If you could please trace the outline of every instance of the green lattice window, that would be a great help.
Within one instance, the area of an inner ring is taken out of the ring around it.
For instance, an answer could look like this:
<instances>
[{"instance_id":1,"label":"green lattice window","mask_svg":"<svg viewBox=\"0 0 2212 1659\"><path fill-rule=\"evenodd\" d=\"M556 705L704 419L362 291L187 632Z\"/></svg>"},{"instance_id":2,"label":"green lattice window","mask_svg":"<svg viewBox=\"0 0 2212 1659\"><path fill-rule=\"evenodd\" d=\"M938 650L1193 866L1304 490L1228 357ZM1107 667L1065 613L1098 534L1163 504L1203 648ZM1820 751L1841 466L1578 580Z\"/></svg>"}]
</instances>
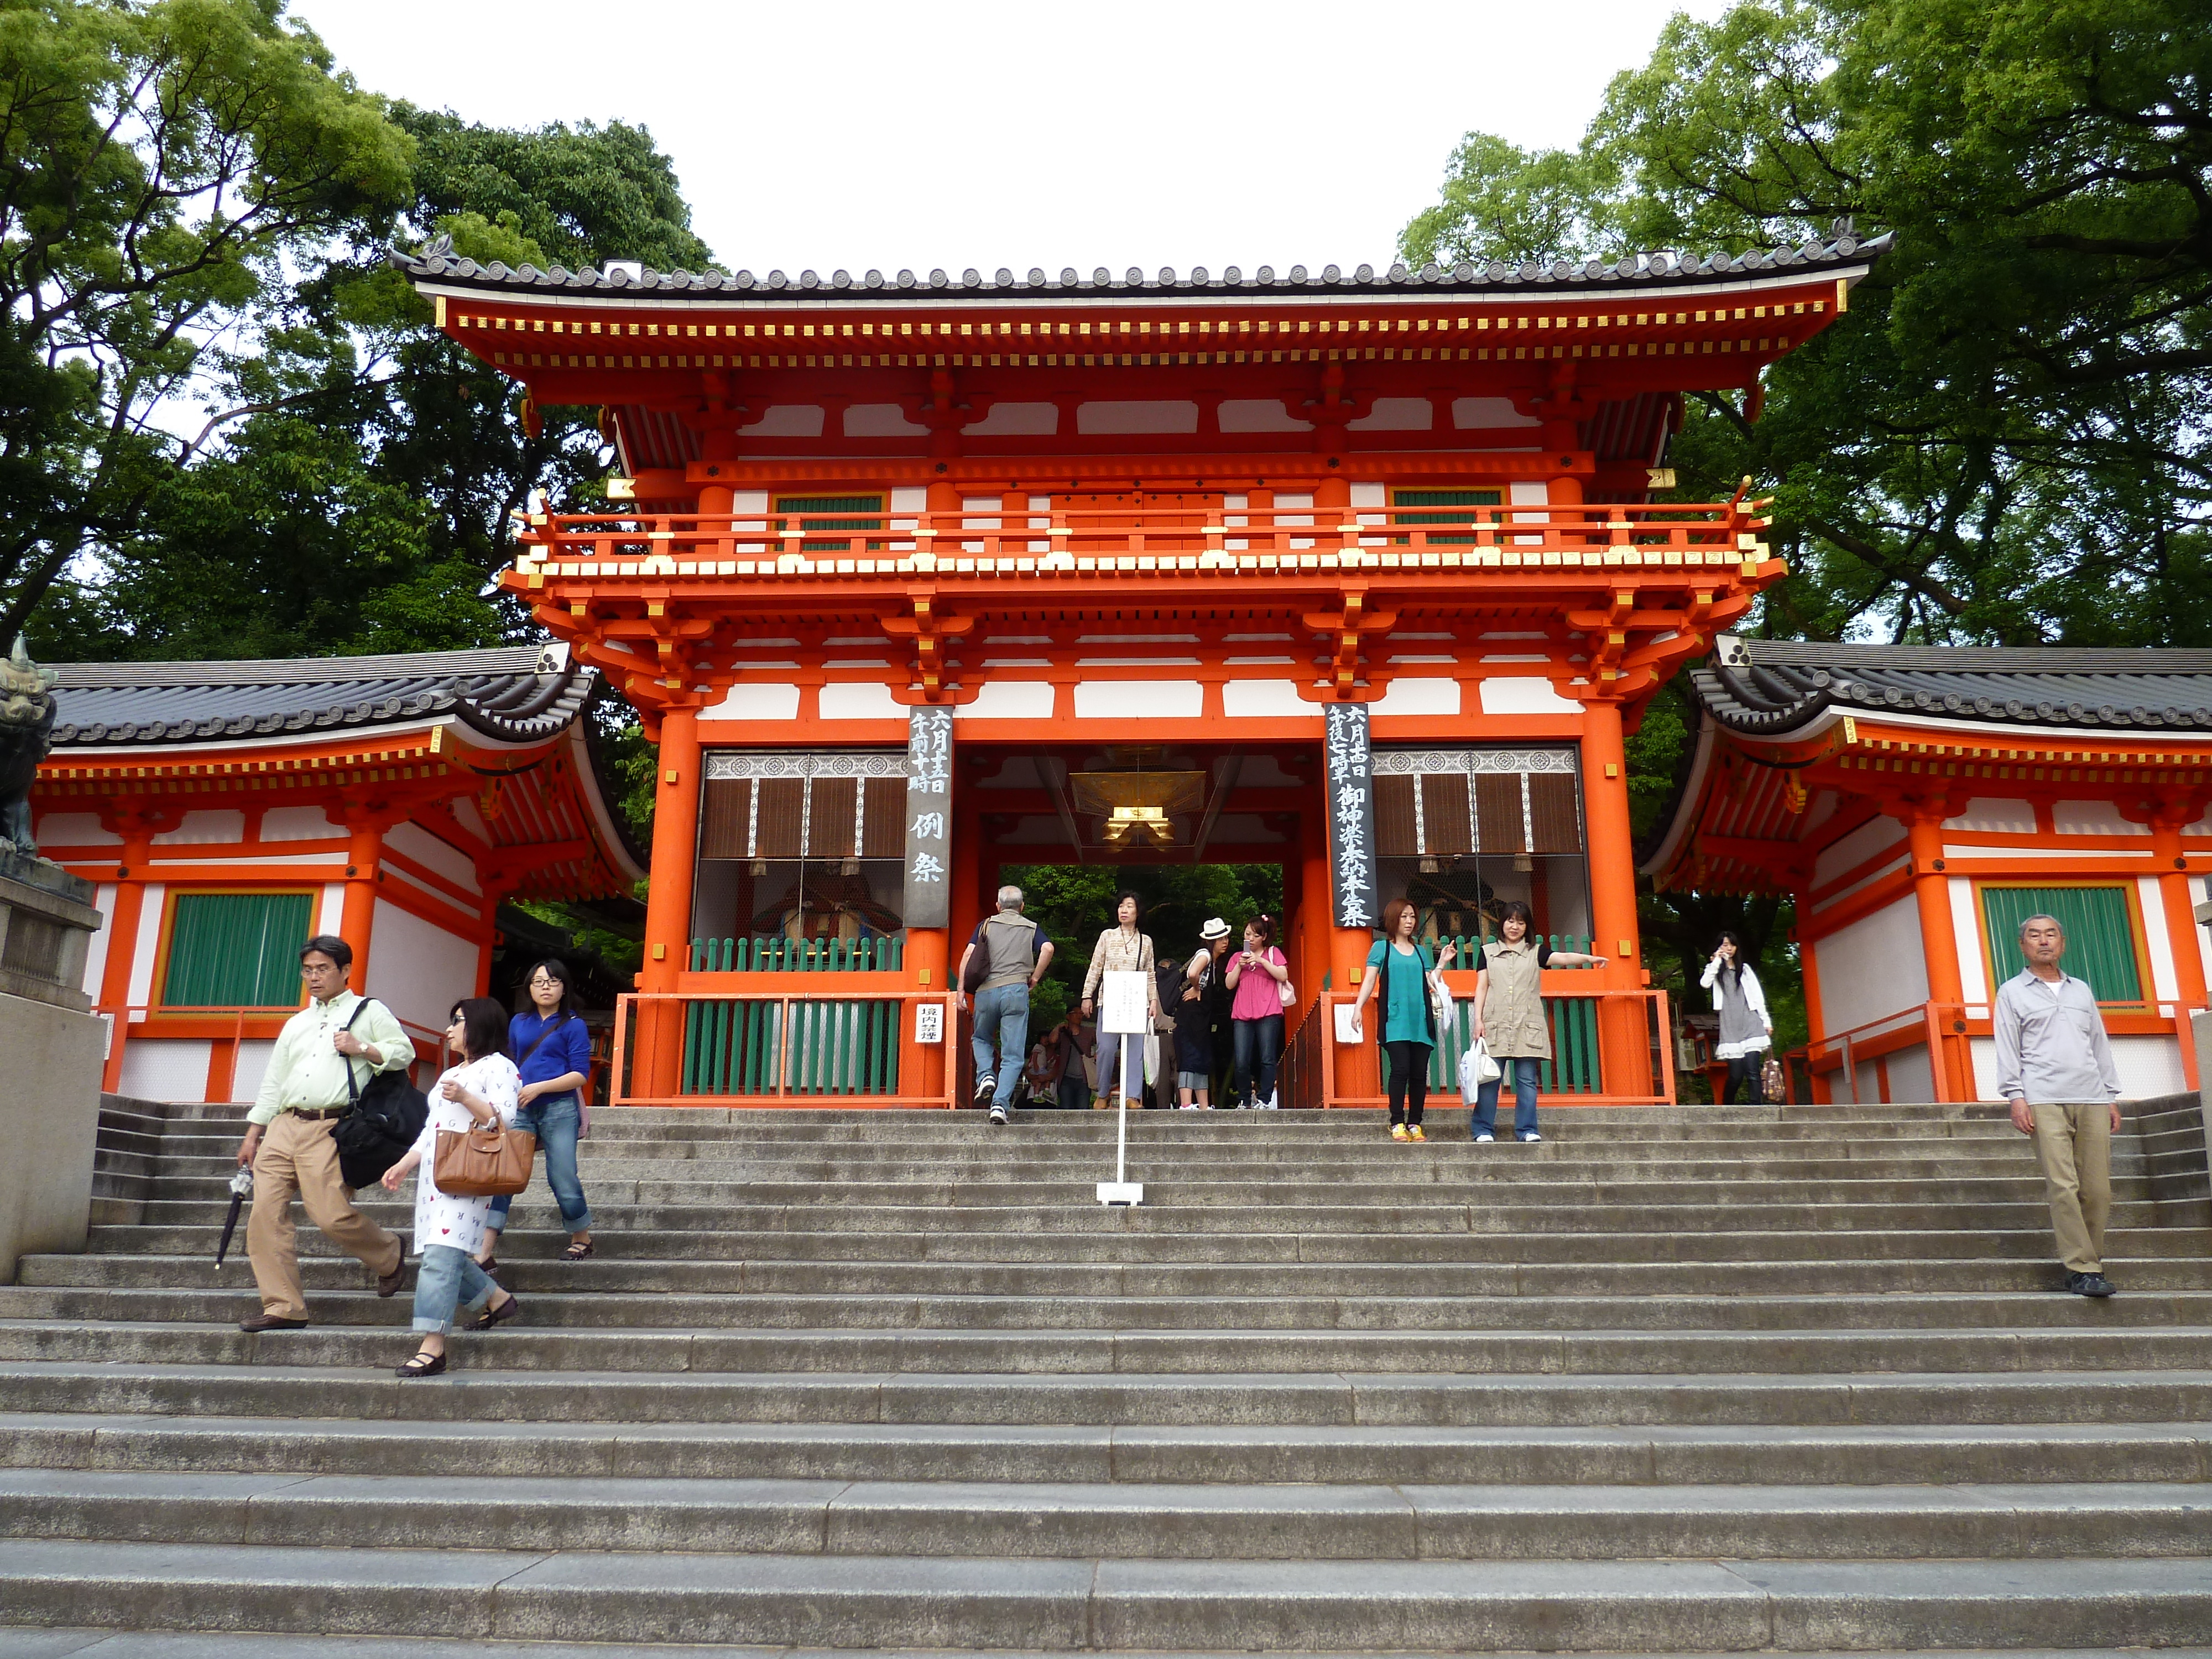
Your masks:
<instances>
[{"instance_id":1,"label":"green lattice window","mask_svg":"<svg viewBox=\"0 0 2212 1659\"><path fill-rule=\"evenodd\" d=\"M2018 928L2027 916L2040 912L2057 917L2066 934L2063 969L2087 982L2099 1002L2141 1006L2144 1000L2142 975L2130 889L2124 884L2028 886L1984 883L1980 885L1980 899L1994 985L2018 974L2026 963L2018 942Z\"/></svg>"},{"instance_id":2,"label":"green lattice window","mask_svg":"<svg viewBox=\"0 0 2212 1659\"><path fill-rule=\"evenodd\" d=\"M880 495L833 495L778 497L775 512L799 517L800 528L811 538L802 543L802 552L849 551L848 540L813 540L816 532L884 531L884 497ZM776 528L781 531L785 524L779 519Z\"/></svg>"},{"instance_id":3,"label":"green lattice window","mask_svg":"<svg viewBox=\"0 0 2212 1659\"><path fill-rule=\"evenodd\" d=\"M1502 504L1502 492L1495 489L1394 489L1392 498L1394 509L1423 508L1451 510L1412 511L1395 510L1391 522L1401 525L1460 524L1477 516L1474 509ZM1476 538L1472 535L1431 535L1431 544L1473 544ZM1411 543L1408 537L1394 538L1402 544Z\"/></svg>"},{"instance_id":4,"label":"green lattice window","mask_svg":"<svg viewBox=\"0 0 2212 1659\"><path fill-rule=\"evenodd\" d=\"M160 1004L166 1007L228 1007L289 1008L299 1006L301 992L298 957L302 943L313 933L314 894L302 892L184 892L175 898Z\"/></svg>"}]
</instances>

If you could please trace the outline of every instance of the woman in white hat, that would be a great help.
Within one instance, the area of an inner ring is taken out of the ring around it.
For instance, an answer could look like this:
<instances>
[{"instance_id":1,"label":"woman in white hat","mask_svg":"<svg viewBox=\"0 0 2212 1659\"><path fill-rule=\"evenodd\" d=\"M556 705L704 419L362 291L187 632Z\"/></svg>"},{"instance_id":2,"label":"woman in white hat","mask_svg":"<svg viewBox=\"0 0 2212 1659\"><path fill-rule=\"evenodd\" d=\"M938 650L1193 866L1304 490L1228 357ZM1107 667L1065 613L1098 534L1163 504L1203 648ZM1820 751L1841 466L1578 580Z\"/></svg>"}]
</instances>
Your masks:
<instances>
[{"instance_id":1,"label":"woman in white hat","mask_svg":"<svg viewBox=\"0 0 2212 1659\"><path fill-rule=\"evenodd\" d=\"M1209 1109L1212 1060L1211 989L1222 957L1227 951L1231 930L1224 919L1209 918L1201 927L1201 946L1184 967L1182 987L1175 1008L1175 1054L1178 1103L1182 1109Z\"/></svg>"}]
</instances>

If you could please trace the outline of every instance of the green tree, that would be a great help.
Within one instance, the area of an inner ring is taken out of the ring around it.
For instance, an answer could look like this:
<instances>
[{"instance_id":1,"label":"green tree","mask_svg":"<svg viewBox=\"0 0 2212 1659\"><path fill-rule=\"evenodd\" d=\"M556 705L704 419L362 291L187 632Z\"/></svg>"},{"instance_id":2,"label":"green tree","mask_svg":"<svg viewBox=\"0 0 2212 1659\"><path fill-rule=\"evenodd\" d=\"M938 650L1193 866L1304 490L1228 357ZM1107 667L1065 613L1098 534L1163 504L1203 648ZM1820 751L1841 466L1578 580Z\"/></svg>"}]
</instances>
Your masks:
<instances>
[{"instance_id":1,"label":"green tree","mask_svg":"<svg viewBox=\"0 0 2212 1659\"><path fill-rule=\"evenodd\" d=\"M131 537L179 460L179 442L151 424L159 404L198 369L208 348L285 283L288 256L347 225L384 224L404 202L411 143L343 76L311 32L283 21L277 0L0 0L0 637L13 635L75 560Z\"/></svg>"}]
</instances>

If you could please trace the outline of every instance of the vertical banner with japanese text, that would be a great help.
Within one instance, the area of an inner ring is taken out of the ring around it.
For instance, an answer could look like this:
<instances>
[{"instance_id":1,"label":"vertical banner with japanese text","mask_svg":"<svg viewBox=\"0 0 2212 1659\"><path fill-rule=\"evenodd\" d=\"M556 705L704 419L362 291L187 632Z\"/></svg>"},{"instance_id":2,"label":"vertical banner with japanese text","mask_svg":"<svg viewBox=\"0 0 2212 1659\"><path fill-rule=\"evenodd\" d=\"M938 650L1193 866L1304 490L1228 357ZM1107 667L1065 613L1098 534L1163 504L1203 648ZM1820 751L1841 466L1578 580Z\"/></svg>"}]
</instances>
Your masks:
<instances>
[{"instance_id":1,"label":"vertical banner with japanese text","mask_svg":"<svg viewBox=\"0 0 2212 1659\"><path fill-rule=\"evenodd\" d=\"M1349 928L1372 927L1377 915L1376 877L1374 859L1374 817L1369 716L1364 705L1334 702L1325 709L1325 747L1331 878L1335 926Z\"/></svg>"},{"instance_id":2,"label":"vertical banner with japanese text","mask_svg":"<svg viewBox=\"0 0 2212 1659\"><path fill-rule=\"evenodd\" d=\"M908 928L943 928L949 926L952 717L950 709L916 708L910 715L902 920Z\"/></svg>"}]
</instances>

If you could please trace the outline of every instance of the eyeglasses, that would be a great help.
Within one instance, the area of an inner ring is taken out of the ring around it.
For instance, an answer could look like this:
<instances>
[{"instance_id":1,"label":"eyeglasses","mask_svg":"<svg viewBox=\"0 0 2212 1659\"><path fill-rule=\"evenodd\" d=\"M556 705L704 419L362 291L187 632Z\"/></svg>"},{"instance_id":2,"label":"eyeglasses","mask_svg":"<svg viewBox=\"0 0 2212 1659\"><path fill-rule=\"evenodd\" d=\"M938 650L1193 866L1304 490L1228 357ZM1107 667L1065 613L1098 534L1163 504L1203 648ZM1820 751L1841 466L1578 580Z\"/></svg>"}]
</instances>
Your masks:
<instances>
[{"instance_id":1,"label":"eyeglasses","mask_svg":"<svg viewBox=\"0 0 2212 1659\"><path fill-rule=\"evenodd\" d=\"M530 989L554 988L560 988L562 981L541 975L530 981Z\"/></svg>"}]
</instances>

